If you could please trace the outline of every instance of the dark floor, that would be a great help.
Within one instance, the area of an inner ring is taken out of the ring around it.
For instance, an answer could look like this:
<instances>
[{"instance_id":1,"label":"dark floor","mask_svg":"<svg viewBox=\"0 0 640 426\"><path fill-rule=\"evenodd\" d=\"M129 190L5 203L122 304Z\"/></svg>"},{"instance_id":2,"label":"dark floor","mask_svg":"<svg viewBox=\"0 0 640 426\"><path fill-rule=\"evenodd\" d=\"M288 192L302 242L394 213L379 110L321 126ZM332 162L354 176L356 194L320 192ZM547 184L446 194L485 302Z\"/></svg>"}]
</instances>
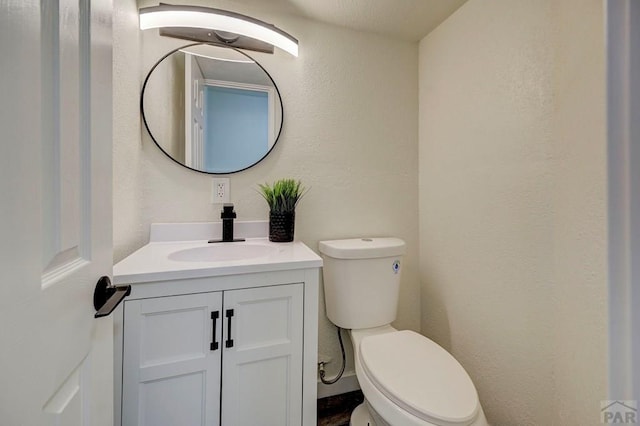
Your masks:
<instances>
[{"instance_id":1,"label":"dark floor","mask_svg":"<svg viewBox=\"0 0 640 426\"><path fill-rule=\"evenodd\" d=\"M318 407L318 426L348 426L350 415L354 408L363 402L364 398L362 392L360 390L324 398L318 400L317 409Z\"/></svg>"}]
</instances>

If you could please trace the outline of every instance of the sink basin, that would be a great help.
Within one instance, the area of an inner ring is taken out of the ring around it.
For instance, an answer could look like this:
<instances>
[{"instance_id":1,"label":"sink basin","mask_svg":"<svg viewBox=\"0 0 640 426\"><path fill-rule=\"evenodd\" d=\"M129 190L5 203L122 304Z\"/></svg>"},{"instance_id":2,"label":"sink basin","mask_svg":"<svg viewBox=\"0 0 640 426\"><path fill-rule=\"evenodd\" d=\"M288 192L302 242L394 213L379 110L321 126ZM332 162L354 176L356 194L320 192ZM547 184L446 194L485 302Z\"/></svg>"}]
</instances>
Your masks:
<instances>
[{"instance_id":1,"label":"sink basin","mask_svg":"<svg viewBox=\"0 0 640 426\"><path fill-rule=\"evenodd\" d=\"M169 254L168 258L175 261L196 262L210 262L233 261L252 259L269 256L278 252L277 248L273 246L258 244L223 244L214 244L206 246L180 250Z\"/></svg>"}]
</instances>

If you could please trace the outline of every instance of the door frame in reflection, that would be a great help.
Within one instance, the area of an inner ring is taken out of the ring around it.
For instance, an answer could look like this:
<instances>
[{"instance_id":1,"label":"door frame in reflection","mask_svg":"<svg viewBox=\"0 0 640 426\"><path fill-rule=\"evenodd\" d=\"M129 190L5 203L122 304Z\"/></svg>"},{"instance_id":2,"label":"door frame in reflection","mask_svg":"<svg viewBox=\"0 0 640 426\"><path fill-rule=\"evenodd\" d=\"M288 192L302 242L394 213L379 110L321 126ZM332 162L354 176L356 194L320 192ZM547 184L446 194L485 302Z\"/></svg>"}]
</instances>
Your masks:
<instances>
[{"instance_id":1,"label":"door frame in reflection","mask_svg":"<svg viewBox=\"0 0 640 426\"><path fill-rule=\"evenodd\" d=\"M267 94L268 120L267 149L265 153L270 151L276 141L276 92L274 87L270 86L209 79L193 76L194 68L200 69L197 65L193 68L193 63L186 58L193 56L185 52L185 105L190 105L190 108L185 108L185 162L188 167L208 171L206 167L206 142L207 138L206 117L206 97L203 92L206 86L261 92Z\"/></svg>"}]
</instances>

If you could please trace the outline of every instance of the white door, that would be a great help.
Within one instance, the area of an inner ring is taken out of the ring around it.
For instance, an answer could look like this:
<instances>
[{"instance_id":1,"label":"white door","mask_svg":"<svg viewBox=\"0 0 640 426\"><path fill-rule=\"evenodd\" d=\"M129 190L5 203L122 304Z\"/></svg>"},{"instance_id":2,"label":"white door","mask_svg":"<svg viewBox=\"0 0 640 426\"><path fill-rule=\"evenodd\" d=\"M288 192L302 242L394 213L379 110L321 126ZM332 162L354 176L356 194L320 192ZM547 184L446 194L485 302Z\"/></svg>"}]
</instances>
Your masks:
<instances>
[{"instance_id":1,"label":"white door","mask_svg":"<svg viewBox=\"0 0 640 426\"><path fill-rule=\"evenodd\" d=\"M99 426L112 424L112 329L110 319L95 320L92 302L94 286L101 275L110 275L112 262L111 223L111 30L112 0L1 0L0 5L0 205L0 256L2 295L0 303L0 425L86 425Z\"/></svg>"},{"instance_id":2,"label":"white door","mask_svg":"<svg viewBox=\"0 0 640 426\"><path fill-rule=\"evenodd\" d=\"M124 344L123 361L122 426L219 426L220 394L222 291L202 294L194 294L127 301L124 308Z\"/></svg>"},{"instance_id":3,"label":"white door","mask_svg":"<svg viewBox=\"0 0 640 426\"><path fill-rule=\"evenodd\" d=\"M302 421L302 364L303 332L303 283L228 291L224 291L224 307L225 317L223 350L222 395L222 425L247 426L288 426L300 425Z\"/></svg>"}]
</instances>

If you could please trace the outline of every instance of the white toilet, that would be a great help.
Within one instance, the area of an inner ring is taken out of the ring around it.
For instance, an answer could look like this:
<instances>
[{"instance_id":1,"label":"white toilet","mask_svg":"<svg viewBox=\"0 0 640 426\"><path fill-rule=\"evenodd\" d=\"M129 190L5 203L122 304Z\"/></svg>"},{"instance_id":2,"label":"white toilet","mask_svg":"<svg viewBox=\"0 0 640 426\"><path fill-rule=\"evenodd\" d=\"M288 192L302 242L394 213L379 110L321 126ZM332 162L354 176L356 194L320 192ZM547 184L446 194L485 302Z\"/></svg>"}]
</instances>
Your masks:
<instances>
[{"instance_id":1,"label":"white toilet","mask_svg":"<svg viewBox=\"0 0 640 426\"><path fill-rule=\"evenodd\" d=\"M396 316L400 282L402 256L405 251L405 243L397 238L363 238L319 242L319 248L324 260L323 274L327 317L336 325L349 330L353 342L356 374L366 400L351 415L351 426L434 426L472 425L477 426L488 426L473 383L464 369L450 354L428 338L409 330L398 331L390 325Z\"/></svg>"}]
</instances>

